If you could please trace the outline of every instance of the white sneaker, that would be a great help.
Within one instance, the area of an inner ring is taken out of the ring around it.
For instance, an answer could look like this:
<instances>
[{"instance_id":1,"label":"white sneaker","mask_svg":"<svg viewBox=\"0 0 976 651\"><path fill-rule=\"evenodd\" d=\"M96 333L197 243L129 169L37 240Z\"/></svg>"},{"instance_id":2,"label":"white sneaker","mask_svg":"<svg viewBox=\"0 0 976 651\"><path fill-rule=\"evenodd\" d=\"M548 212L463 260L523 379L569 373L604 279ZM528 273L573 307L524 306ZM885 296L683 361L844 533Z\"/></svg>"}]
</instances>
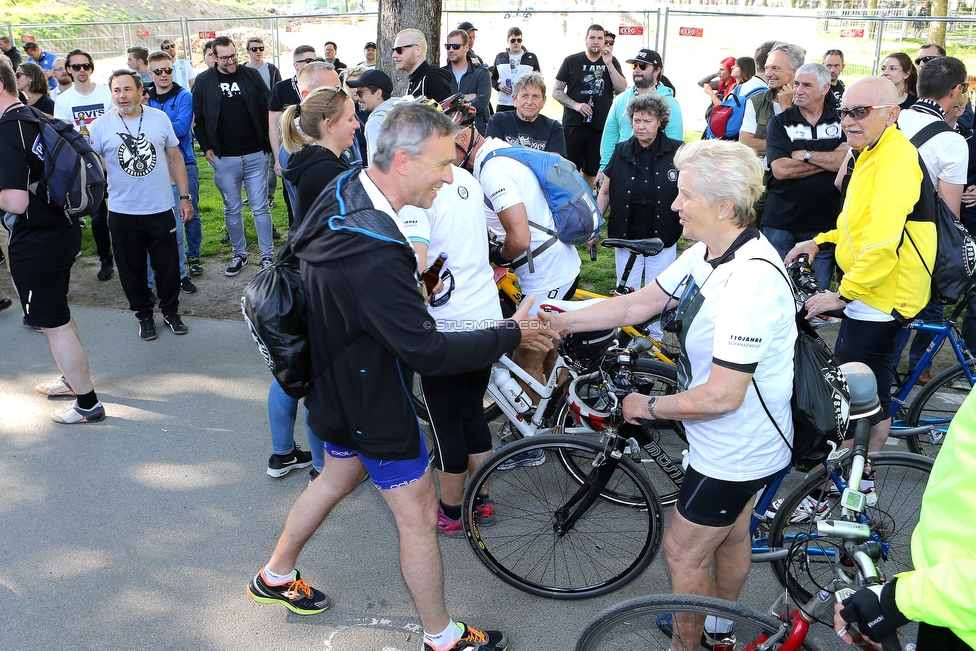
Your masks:
<instances>
[{"instance_id":1,"label":"white sneaker","mask_svg":"<svg viewBox=\"0 0 976 651\"><path fill-rule=\"evenodd\" d=\"M808 495L803 499L798 507L794 511L790 518L788 524L798 524L821 518L828 510L830 501L826 499L818 502L814 497ZM774 501L766 512L765 517L770 520L774 518L778 511L782 507L784 500L782 498Z\"/></svg>"},{"instance_id":2,"label":"white sneaker","mask_svg":"<svg viewBox=\"0 0 976 651\"><path fill-rule=\"evenodd\" d=\"M38 393L49 396L76 396L75 392L71 388L63 375L50 382L37 384L34 388Z\"/></svg>"}]
</instances>

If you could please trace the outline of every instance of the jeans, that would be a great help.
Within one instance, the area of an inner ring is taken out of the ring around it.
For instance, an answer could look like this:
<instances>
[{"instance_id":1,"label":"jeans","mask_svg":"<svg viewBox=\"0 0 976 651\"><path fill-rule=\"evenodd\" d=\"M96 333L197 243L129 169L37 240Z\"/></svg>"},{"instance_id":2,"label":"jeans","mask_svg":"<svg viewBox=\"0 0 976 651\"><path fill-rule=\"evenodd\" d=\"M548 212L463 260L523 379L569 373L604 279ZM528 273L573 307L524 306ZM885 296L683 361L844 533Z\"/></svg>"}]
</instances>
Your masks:
<instances>
[{"instance_id":1,"label":"jeans","mask_svg":"<svg viewBox=\"0 0 976 651\"><path fill-rule=\"evenodd\" d=\"M241 156L214 157L214 181L223 198L225 214L225 222L235 256L246 257L246 241L242 215L243 206L242 195L242 186L246 188L250 206L253 214L262 258L273 258L274 250L272 235L272 217L268 207L267 188L267 156L262 150L254 153Z\"/></svg>"},{"instance_id":2,"label":"jeans","mask_svg":"<svg viewBox=\"0 0 976 651\"><path fill-rule=\"evenodd\" d=\"M761 231L774 247L781 258L785 258L794 245L802 241L813 239L820 231L790 231L764 226ZM834 255L832 249L818 252L811 266L820 288L830 292L830 283L834 267Z\"/></svg>"},{"instance_id":3,"label":"jeans","mask_svg":"<svg viewBox=\"0 0 976 651\"><path fill-rule=\"evenodd\" d=\"M276 380L272 380L268 395L268 410L273 450L274 454L285 455L290 453L294 448L294 431L297 415L298 400L287 395ZM314 469L321 471L324 464L324 442L314 434L307 422L308 412L306 408L305 413L306 430Z\"/></svg>"},{"instance_id":4,"label":"jeans","mask_svg":"<svg viewBox=\"0 0 976 651\"><path fill-rule=\"evenodd\" d=\"M190 221L183 224L186 246L185 257L194 258L199 258L202 239L202 226L199 208L199 170L196 164L186 164L188 183L188 189L194 209L194 214ZM176 185L172 185L175 209L178 214L179 198L179 193ZM182 237L178 237L181 241L181 251L182 249ZM181 263L183 257L181 253Z\"/></svg>"},{"instance_id":5,"label":"jeans","mask_svg":"<svg viewBox=\"0 0 976 651\"><path fill-rule=\"evenodd\" d=\"M270 154L266 154L269 164L267 175L267 195L269 203L273 200L277 183L277 176L274 171L274 157Z\"/></svg>"},{"instance_id":6,"label":"jeans","mask_svg":"<svg viewBox=\"0 0 976 651\"><path fill-rule=\"evenodd\" d=\"M288 203L291 208L289 215L293 220L293 212L297 210L297 189L294 184L282 177L282 182L285 194L287 195ZM282 146L279 149L279 162L283 170L287 168L288 163L292 154ZM289 229L292 229L293 222L289 221Z\"/></svg>"},{"instance_id":7,"label":"jeans","mask_svg":"<svg viewBox=\"0 0 976 651\"><path fill-rule=\"evenodd\" d=\"M916 366L928 347L935 337L933 333L915 331L913 341L910 348L908 368L909 372ZM892 360L892 367L897 368L902 353L912 332L909 328L902 328L896 336L894 342L894 350ZM941 322L944 316L942 306L930 302L915 318L929 322ZM931 361L930 361L925 370L931 370Z\"/></svg>"}]
</instances>

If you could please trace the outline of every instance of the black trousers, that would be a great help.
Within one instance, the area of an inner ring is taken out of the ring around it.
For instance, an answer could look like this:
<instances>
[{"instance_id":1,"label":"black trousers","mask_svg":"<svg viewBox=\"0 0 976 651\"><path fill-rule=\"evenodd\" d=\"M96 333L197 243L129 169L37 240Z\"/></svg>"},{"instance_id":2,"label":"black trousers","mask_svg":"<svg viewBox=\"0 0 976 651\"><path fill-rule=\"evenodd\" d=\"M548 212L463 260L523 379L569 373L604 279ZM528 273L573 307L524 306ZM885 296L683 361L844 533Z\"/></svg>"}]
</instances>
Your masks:
<instances>
[{"instance_id":1,"label":"black trousers","mask_svg":"<svg viewBox=\"0 0 976 651\"><path fill-rule=\"evenodd\" d=\"M91 219L91 225L93 238L96 246L97 255L101 261L111 261L113 257L112 252L110 233L107 216L108 211L105 199L101 203L93 212Z\"/></svg>"},{"instance_id":2,"label":"black trousers","mask_svg":"<svg viewBox=\"0 0 976 651\"><path fill-rule=\"evenodd\" d=\"M116 265L122 287L131 308L139 319L152 317L154 304L148 282L147 253L153 270L160 311L166 316L177 314L180 282L175 216L172 209L164 212L150 215L133 215L109 211L109 225L114 244Z\"/></svg>"}]
</instances>

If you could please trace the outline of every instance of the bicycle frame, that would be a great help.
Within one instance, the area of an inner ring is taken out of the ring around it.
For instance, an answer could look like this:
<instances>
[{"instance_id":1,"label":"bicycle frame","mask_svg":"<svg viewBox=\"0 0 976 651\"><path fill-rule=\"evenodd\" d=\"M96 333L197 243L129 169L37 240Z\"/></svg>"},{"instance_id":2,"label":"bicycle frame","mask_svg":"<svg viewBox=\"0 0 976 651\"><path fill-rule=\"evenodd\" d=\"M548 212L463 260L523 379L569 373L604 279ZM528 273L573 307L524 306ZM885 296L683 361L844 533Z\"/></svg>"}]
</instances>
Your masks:
<instances>
[{"instance_id":1,"label":"bicycle frame","mask_svg":"<svg viewBox=\"0 0 976 651\"><path fill-rule=\"evenodd\" d=\"M540 400L527 420L528 413L519 413L506 398L501 390L491 379L488 384L487 390L509 421L516 427L523 437L533 436L539 432L544 417L558 387L562 369L566 369L572 377L577 375L573 369L560 354L544 386L510 359L509 355L504 355L495 363L504 365L512 374L516 376L527 385L539 396Z\"/></svg>"}]
</instances>

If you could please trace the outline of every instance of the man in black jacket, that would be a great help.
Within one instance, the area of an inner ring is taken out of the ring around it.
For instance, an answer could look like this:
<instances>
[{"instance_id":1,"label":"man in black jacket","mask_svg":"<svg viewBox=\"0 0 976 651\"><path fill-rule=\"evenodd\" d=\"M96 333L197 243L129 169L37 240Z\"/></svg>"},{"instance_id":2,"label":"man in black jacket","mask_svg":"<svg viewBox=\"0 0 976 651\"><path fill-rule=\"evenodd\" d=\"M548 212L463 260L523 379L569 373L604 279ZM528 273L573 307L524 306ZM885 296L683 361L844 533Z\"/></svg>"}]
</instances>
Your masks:
<instances>
[{"instance_id":1,"label":"man in black jacket","mask_svg":"<svg viewBox=\"0 0 976 651\"><path fill-rule=\"evenodd\" d=\"M496 55L493 66L490 68L492 87L499 93L496 108L498 112L514 110L514 87L517 80L524 75L533 71L537 72L541 71L538 59L535 54L528 51L523 45L523 35L520 27L513 27L508 30L508 48Z\"/></svg>"},{"instance_id":2,"label":"man in black jacket","mask_svg":"<svg viewBox=\"0 0 976 651\"><path fill-rule=\"evenodd\" d=\"M370 168L345 174L328 185L292 240L305 286L314 383L306 400L309 427L326 442L326 465L293 506L269 563L255 576L246 589L260 603L281 603L297 614L315 614L327 609L330 599L301 578L294 565L302 548L337 503L369 476L394 515L399 531L401 568L424 627L424 651L456 649L503 650L508 638L499 631L478 631L449 618L443 596L443 572L436 538L437 500L423 438L406 383L413 373L447 375L482 368L522 342L548 351L550 331L536 329L526 318L530 296L512 320L484 330L446 333L433 329L422 298L415 255L403 232L397 211L407 204L429 209L440 185L452 181L451 163L454 159L454 123L430 106L404 102L388 112Z\"/></svg>"},{"instance_id":3,"label":"man in black jacket","mask_svg":"<svg viewBox=\"0 0 976 651\"><path fill-rule=\"evenodd\" d=\"M441 102L454 93L451 83L451 74L446 70L430 64L426 59L428 46L425 35L418 29L409 28L400 31L396 37L393 48L393 57L396 68L405 72L410 76L406 95L423 96Z\"/></svg>"},{"instance_id":4,"label":"man in black jacket","mask_svg":"<svg viewBox=\"0 0 976 651\"><path fill-rule=\"evenodd\" d=\"M458 29L449 33L446 44L448 63L442 68L451 74L452 92L457 93L463 93L466 100L472 103L476 110L475 124L480 133L484 134L487 122L490 117L489 101L491 96L490 75L486 68L474 65L467 57L468 45L468 37L465 31Z\"/></svg>"},{"instance_id":5,"label":"man in black jacket","mask_svg":"<svg viewBox=\"0 0 976 651\"><path fill-rule=\"evenodd\" d=\"M267 187L268 154L270 150L268 135L268 103L269 91L259 72L247 66L239 66L235 45L229 37L221 36L214 40L215 67L199 75L192 91L195 122L195 134L207 160L214 167L214 182L223 197L226 224L234 255L232 263L225 271L225 276L237 276L248 263L242 213L242 184L246 189L255 222L263 268L269 266L273 259L272 219L268 204Z\"/></svg>"}]
</instances>

